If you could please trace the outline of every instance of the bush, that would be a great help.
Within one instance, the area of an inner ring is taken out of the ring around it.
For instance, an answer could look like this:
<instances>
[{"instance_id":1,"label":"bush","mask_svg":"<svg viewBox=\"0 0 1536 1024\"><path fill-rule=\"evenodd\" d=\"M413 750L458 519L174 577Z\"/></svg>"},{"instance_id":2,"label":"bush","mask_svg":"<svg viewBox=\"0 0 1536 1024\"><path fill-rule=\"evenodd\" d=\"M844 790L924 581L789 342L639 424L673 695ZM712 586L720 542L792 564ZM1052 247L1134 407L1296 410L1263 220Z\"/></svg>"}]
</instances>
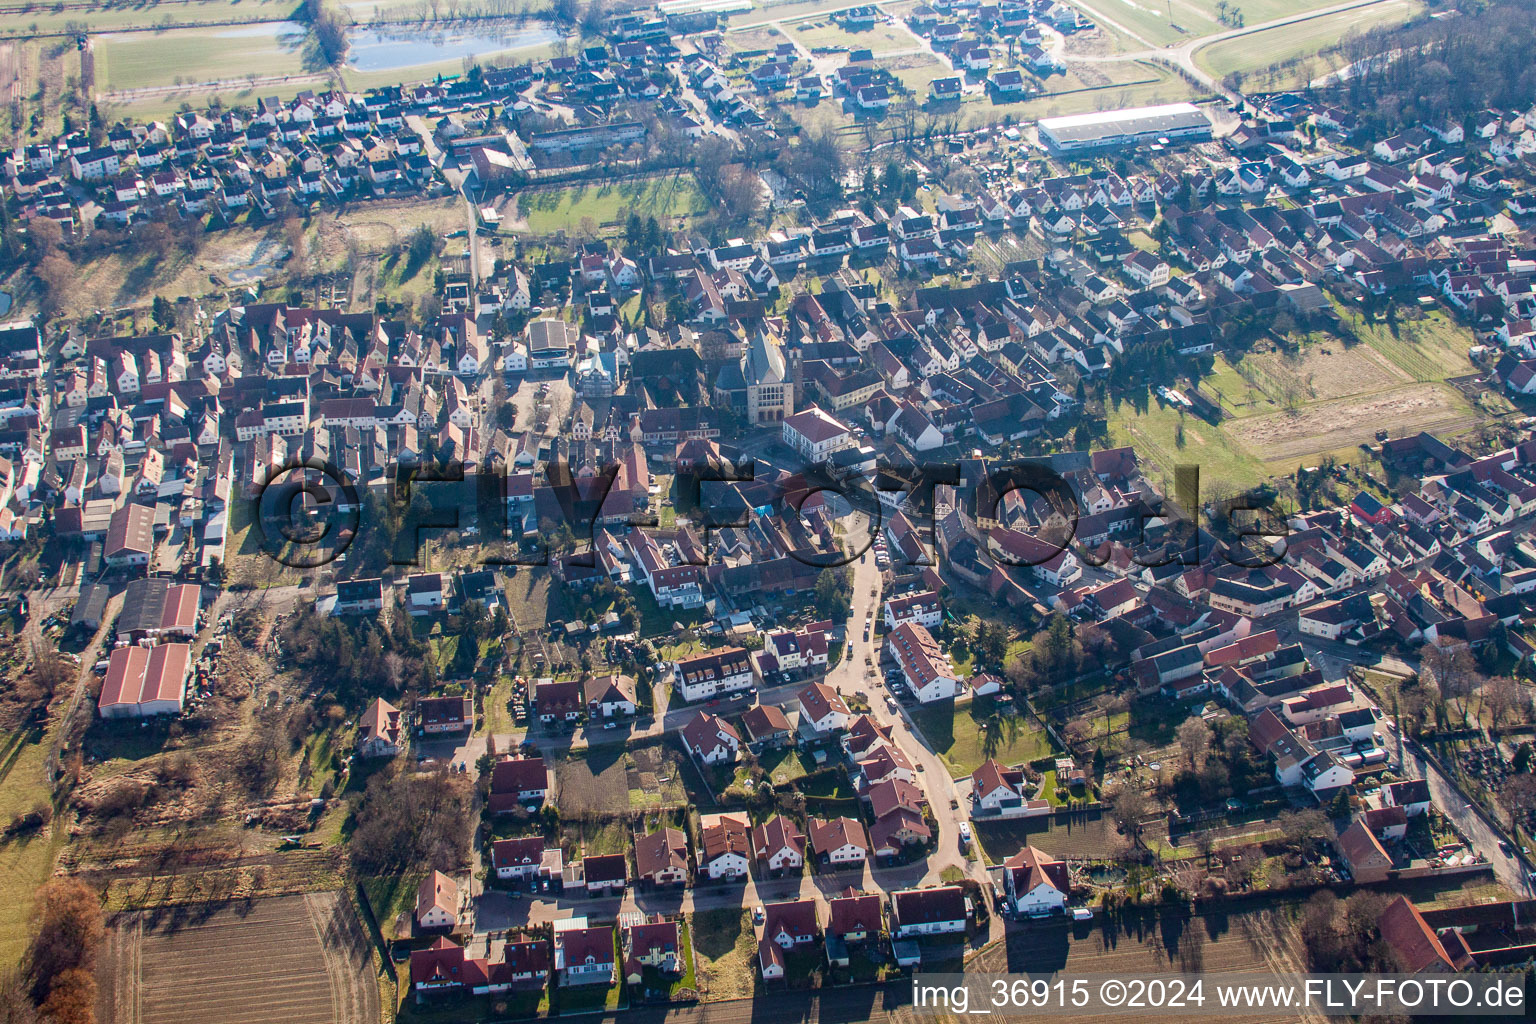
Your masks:
<instances>
[{"instance_id":1,"label":"bush","mask_svg":"<svg viewBox=\"0 0 1536 1024\"><path fill-rule=\"evenodd\" d=\"M19 834L35 831L50 823L53 815L53 807L45 801L38 801L30 811L17 813L11 820L7 828L8 833Z\"/></svg>"}]
</instances>

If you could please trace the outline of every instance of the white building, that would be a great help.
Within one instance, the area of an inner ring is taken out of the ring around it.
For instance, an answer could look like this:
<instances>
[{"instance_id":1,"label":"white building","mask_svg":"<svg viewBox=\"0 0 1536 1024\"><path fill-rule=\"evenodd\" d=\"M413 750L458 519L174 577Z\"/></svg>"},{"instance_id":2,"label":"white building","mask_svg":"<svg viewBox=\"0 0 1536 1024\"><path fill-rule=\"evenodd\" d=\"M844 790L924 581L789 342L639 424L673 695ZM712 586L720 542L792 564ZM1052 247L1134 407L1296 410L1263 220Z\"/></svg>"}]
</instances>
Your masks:
<instances>
[{"instance_id":1,"label":"white building","mask_svg":"<svg viewBox=\"0 0 1536 1024\"><path fill-rule=\"evenodd\" d=\"M929 703L958 696L962 688L960 681L948 658L926 628L910 621L896 627L887 637L887 647L900 668L905 682L920 702Z\"/></svg>"},{"instance_id":2,"label":"white building","mask_svg":"<svg viewBox=\"0 0 1536 1024\"><path fill-rule=\"evenodd\" d=\"M783 442L813 464L825 461L835 452L851 444L851 434L849 428L817 407L814 406L784 418L782 429Z\"/></svg>"},{"instance_id":3,"label":"white building","mask_svg":"<svg viewBox=\"0 0 1536 1024\"><path fill-rule=\"evenodd\" d=\"M1005 889L1015 913L1021 916L1039 916L1050 913L1059 913L1065 909L1070 890L1069 873L1065 863L1051 858L1032 846L1027 846L1004 863L1004 875Z\"/></svg>"}]
</instances>

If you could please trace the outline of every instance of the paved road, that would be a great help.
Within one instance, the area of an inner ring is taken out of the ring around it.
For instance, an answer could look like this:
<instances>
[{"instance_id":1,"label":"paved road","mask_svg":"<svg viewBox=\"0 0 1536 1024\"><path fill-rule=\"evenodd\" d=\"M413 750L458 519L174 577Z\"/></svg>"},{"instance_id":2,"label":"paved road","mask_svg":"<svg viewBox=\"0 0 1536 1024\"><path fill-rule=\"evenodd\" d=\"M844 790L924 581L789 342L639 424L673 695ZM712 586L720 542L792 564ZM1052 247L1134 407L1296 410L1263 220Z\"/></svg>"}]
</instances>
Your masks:
<instances>
[{"instance_id":1,"label":"paved road","mask_svg":"<svg viewBox=\"0 0 1536 1024\"><path fill-rule=\"evenodd\" d=\"M1450 818L1475 851L1487 857L1494 869L1496 878L1515 892L1532 895L1536 892L1527 875L1528 868L1523 864L1517 850L1505 853L1501 847L1504 835L1489 824L1446 774L1424 756L1418 745L1410 742L1406 747L1403 768L1404 778L1423 778L1427 780L1436 809Z\"/></svg>"},{"instance_id":2,"label":"paved road","mask_svg":"<svg viewBox=\"0 0 1536 1024\"><path fill-rule=\"evenodd\" d=\"M708 910L744 908L777 901L806 898L829 899L850 886L861 890L893 890L921 884L928 873L926 865L919 863L896 868L860 868L775 879L752 879L729 883L704 883L685 890L631 888L621 897L587 898L579 895L529 897L490 889L477 898L475 933L480 934L584 915L608 918L627 911L674 914Z\"/></svg>"},{"instance_id":3,"label":"paved road","mask_svg":"<svg viewBox=\"0 0 1536 1024\"><path fill-rule=\"evenodd\" d=\"M892 731L893 739L919 769L918 782L929 802L939 828L936 849L925 861L896 868L863 868L857 871L827 872L781 880L750 880L742 884L700 887L682 892L627 891L623 899L591 900L582 897L529 899L488 890L477 898L476 932L485 932L591 912L605 915L635 909L658 913L757 905L762 902L817 895L824 899L848 887L889 890L916 885L939 883L946 868L956 868L984 885L991 881L981 860L967 861L959 845L959 826L967 806L941 760L900 713L892 713L884 703L885 690L879 667L879 636L864 640L865 623L881 612L881 575L873 553L867 552L851 564L854 591L843 660L826 676L824 682L846 696L861 691L869 696L874 718ZM572 736L532 736L540 748L560 748L575 743L625 742L677 730L697 711L697 705L667 711L647 725L613 730L580 730ZM789 704L804 683L762 689L759 702ZM451 756L472 760L484 749L482 737L457 746ZM994 914L986 940L1003 936L1003 924Z\"/></svg>"}]
</instances>

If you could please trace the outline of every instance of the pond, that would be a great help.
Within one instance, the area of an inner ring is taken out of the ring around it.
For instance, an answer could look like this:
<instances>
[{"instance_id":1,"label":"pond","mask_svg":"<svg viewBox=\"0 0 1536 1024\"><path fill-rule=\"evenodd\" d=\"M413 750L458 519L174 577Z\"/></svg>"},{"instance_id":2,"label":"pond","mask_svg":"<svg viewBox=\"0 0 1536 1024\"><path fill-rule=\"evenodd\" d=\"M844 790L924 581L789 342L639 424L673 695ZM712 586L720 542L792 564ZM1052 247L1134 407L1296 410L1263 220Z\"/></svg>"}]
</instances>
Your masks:
<instances>
[{"instance_id":1,"label":"pond","mask_svg":"<svg viewBox=\"0 0 1536 1024\"><path fill-rule=\"evenodd\" d=\"M1126 870L1113 865L1092 865L1083 872L1093 883L1103 886L1118 885L1126 879Z\"/></svg>"},{"instance_id":2,"label":"pond","mask_svg":"<svg viewBox=\"0 0 1536 1024\"><path fill-rule=\"evenodd\" d=\"M508 24L502 27L480 25L475 28L432 30L401 27L354 29L349 34L348 65L360 71L387 71L546 45L561 38L558 31L544 23Z\"/></svg>"}]
</instances>

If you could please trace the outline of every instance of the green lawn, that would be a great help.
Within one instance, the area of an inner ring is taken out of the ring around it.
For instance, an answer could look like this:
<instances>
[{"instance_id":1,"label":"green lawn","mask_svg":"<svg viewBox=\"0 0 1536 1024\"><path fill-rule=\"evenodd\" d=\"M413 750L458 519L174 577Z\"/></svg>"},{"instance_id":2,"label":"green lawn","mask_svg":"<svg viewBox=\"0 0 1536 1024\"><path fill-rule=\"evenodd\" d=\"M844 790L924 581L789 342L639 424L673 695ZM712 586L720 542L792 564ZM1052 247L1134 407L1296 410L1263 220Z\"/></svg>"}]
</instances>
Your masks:
<instances>
[{"instance_id":1,"label":"green lawn","mask_svg":"<svg viewBox=\"0 0 1536 1024\"><path fill-rule=\"evenodd\" d=\"M911 718L943 761L953 778L967 777L986 760L978 716L984 717L989 713L991 702L985 698L978 698L969 705L954 706L952 702L944 701L912 710ZM1005 718L1005 732L992 756L1003 764L1015 764L1047 756L1053 752L1049 737L1023 716Z\"/></svg>"},{"instance_id":2,"label":"green lawn","mask_svg":"<svg viewBox=\"0 0 1536 1024\"><path fill-rule=\"evenodd\" d=\"M1214 400L1219 398L1228 414L1236 416L1246 416L1275 411L1279 406L1263 388L1257 380L1250 380L1244 373L1241 358L1234 365L1225 354L1219 354L1215 357L1213 372L1201 380L1202 391Z\"/></svg>"},{"instance_id":3,"label":"green lawn","mask_svg":"<svg viewBox=\"0 0 1536 1024\"><path fill-rule=\"evenodd\" d=\"M1394 325L1380 322L1368 324L1361 320L1352 323L1356 333L1371 347L1418 381L1438 381L1477 372L1467 356L1468 349L1477 342L1472 331L1453 320L1441 310L1435 309L1420 319L1401 320ZM1340 309L1341 315L1348 316L1348 311Z\"/></svg>"},{"instance_id":4,"label":"green lawn","mask_svg":"<svg viewBox=\"0 0 1536 1024\"><path fill-rule=\"evenodd\" d=\"M689 927L686 920L679 923L680 956L685 967L684 973L674 978L649 967L644 969L642 979L634 994L637 999L647 991L666 990L669 998L676 999L686 992L697 990L697 975Z\"/></svg>"},{"instance_id":5,"label":"green lawn","mask_svg":"<svg viewBox=\"0 0 1536 1024\"><path fill-rule=\"evenodd\" d=\"M954 77L956 73L952 68L931 54L920 54L893 58L881 62L881 66L891 71L905 87L913 92L917 102L922 103L928 99L930 84L936 79Z\"/></svg>"},{"instance_id":6,"label":"green lawn","mask_svg":"<svg viewBox=\"0 0 1536 1024\"><path fill-rule=\"evenodd\" d=\"M1284 86L1303 85L1312 78L1326 73L1342 62L1338 59L1318 57L1319 51L1334 46L1347 35L1383 25L1404 22L1420 13L1424 6L1419 0L1388 0L1379 3L1213 43L1196 51L1194 57L1196 64L1218 79L1234 71L1249 74L1266 69L1281 69L1275 84ZM1249 23L1258 24L1262 19L1249 17Z\"/></svg>"},{"instance_id":7,"label":"green lawn","mask_svg":"<svg viewBox=\"0 0 1536 1024\"><path fill-rule=\"evenodd\" d=\"M808 775L808 768L798 751L791 747L765 750L759 757L759 765L767 773L774 785L783 785Z\"/></svg>"},{"instance_id":8,"label":"green lawn","mask_svg":"<svg viewBox=\"0 0 1536 1024\"><path fill-rule=\"evenodd\" d=\"M382 935L387 939L395 938L394 925L400 914L411 910L414 906L420 878L400 875L383 876L364 876L360 880Z\"/></svg>"},{"instance_id":9,"label":"green lawn","mask_svg":"<svg viewBox=\"0 0 1536 1024\"><path fill-rule=\"evenodd\" d=\"M1109 418L1108 428L1113 445L1134 445L1140 454L1151 459L1168 476L1170 493L1174 468L1182 463L1200 466L1202 481L1222 480L1240 489L1256 486L1269 476L1263 463L1222 430L1193 415L1180 413L1151 397L1146 411L1139 411L1128 401L1118 400ZM1182 420L1184 445L1178 444L1178 431Z\"/></svg>"},{"instance_id":10,"label":"green lawn","mask_svg":"<svg viewBox=\"0 0 1536 1024\"><path fill-rule=\"evenodd\" d=\"M52 875L54 862L65 841L63 830L56 825L49 830L0 841L0 869L6 882L0 886L0 958L0 969L15 966L23 956L28 942L31 903L34 892ZM0 828L17 814L29 812L36 804L49 802L50 792L45 782L46 740L39 733L7 736L0 748L5 751L0 767Z\"/></svg>"},{"instance_id":11,"label":"green lawn","mask_svg":"<svg viewBox=\"0 0 1536 1024\"><path fill-rule=\"evenodd\" d=\"M516 727L509 706L513 691L513 677L501 675L483 699L484 725L484 732L491 735L511 733Z\"/></svg>"},{"instance_id":12,"label":"green lawn","mask_svg":"<svg viewBox=\"0 0 1536 1024\"><path fill-rule=\"evenodd\" d=\"M600 234L623 233L630 212L664 221L666 228L673 228L709 211L709 207L691 174L676 173L640 180L524 192L518 196L519 208L533 234L550 234L583 230L585 225Z\"/></svg>"},{"instance_id":13,"label":"green lawn","mask_svg":"<svg viewBox=\"0 0 1536 1024\"><path fill-rule=\"evenodd\" d=\"M248 73L265 76L298 74L321 69L307 65L305 34L292 31L291 23L275 22L253 26L174 29L163 32L118 33L96 38L95 47L98 80L106 89L115 90L174 85L179 82L217 81L244 78Z\"/></svg>"}]
</instances>

